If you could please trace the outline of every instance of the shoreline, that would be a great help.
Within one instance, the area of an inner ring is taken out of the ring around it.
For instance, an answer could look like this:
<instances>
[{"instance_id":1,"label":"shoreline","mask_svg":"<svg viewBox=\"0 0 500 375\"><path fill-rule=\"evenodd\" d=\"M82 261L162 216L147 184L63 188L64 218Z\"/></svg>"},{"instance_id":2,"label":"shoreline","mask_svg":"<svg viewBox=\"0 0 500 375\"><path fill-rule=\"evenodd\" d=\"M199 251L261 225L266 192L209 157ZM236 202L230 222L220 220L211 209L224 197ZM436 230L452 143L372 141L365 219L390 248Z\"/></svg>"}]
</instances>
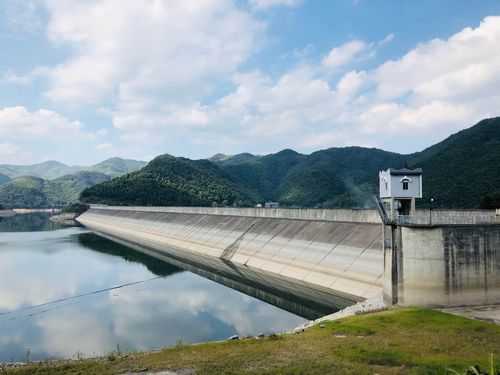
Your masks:
<instances>
[{"instance_id":1,"label":"shoreline","mask_svg":"<svg viewBox=\"0 0 500 375\"><path fill-rule=\"evenodd\" d=\"M50 217L49 220L57 224L59 224L65 226L82 226L76 221L76 217L78 217L78 213L60 213Z\"/></svg>"},{"instance_id":2,"label":"shoreline","mask_svg":"<svg viewBox=\"0 0 500 375\"><path fill-rule=\"evenodd\" d=\"M27 375L35 372L40 375L93 374L201 374L214 375L223 373L232 374L296 374L321 375L329 373L342 374L403 374L444 373L448 369L459 371L478 365L483 369L487 369L491 358L500 366L500 326L482 321L469 319L435 310L412 308L391 308L385 311L362 313L310 325L307 329L295 332L254 337L193 344L180 344L159 350L123 353L115 351L101 357L20 363L2 364L5 374Z\"/></svg>"},{"instance_id":3,"label":"shoreline","mask_svg":"<svg viewBox=\"0 0 500 375\"><path fill-rule=\"evenodd\" d=\"M6 209L4 210L0 210L0 218L5 218L12 217L16 215L16 212L14 210Z\"/></svg>"}]
</instances>

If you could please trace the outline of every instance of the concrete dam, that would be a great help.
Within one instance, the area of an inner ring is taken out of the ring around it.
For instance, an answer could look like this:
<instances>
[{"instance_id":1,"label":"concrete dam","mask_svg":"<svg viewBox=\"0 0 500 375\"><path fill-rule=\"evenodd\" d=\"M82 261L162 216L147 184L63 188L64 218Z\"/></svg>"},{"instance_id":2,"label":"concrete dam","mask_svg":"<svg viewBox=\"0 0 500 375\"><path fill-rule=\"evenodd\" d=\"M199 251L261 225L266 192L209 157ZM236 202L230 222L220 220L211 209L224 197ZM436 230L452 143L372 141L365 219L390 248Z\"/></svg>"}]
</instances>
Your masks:
<instances>
[{"instance_id":1,"label":"concrete dam","mask_svg":"<svg viewBox=\"0 0 500 375\"><path fill-rule=\"evenodd\" d=\"M98 234L128 245L140 251L175 264L189 265L193 271L219 282L232 285L239 290L279 305L279 300L290 296L317 307L316 311L333 311L361 301L383 295L388 304L430 306L451 306L493 304L500 303L500 221L494 211L433 211L417 210L417 215L399 222L386 222L376 210L231 208L93 206L77 219L81 224ZM263 296L259 296L258 289L267 290Z\"/></svg>"}]
</instances>

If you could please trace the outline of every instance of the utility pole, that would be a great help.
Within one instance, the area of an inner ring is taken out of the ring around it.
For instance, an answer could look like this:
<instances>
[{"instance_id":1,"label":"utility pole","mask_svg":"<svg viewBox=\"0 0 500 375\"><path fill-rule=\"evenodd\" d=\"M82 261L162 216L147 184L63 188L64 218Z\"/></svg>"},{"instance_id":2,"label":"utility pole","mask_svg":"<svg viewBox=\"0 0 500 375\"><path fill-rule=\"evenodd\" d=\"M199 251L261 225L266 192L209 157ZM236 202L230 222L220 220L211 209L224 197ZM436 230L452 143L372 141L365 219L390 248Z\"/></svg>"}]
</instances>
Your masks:
<instances>
[{"instance_id":1,"label":"utility pole","mask_svg":"<svg viewBox=\"0 0 500 375\"><path fill-rule=\"evenodd\" d=\"M429 214L430 212L429 219L429 224L432 225L432 212L433 204L435 200L432 196L430 199L430 207Z\"/></svg>"}]
</instances>

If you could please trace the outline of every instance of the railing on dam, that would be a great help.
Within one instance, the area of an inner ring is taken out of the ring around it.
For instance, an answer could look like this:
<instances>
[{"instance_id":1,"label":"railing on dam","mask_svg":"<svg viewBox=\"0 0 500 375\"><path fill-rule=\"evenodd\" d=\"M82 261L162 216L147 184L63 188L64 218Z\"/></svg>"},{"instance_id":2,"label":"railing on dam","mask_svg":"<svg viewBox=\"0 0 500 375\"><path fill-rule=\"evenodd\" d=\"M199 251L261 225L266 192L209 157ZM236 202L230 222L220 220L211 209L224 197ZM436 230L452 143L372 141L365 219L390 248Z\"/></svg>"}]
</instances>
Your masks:
<instances>
[{"instance_id":1,"label":"railing on dam","mask_svg":"<svg viewBox=\"0 0 500 375\"><path fill-rule=\"evenodd\" d=\"M379 215L375 209L325 209L303 208L244 208L222 207L142 207L91 205L91 207L96 209L123 210L147 212L178 213L185 214L235 216L300 220L325 221L368 223L378 224L382 222Z\"/></svg>"},{"instance_id":2,"label":"railing on dam","mask_svg":"<svg viewBox=\"0 0 500 375\"><path fill-rule=\"evenodd\" d=\"M470 210L426 209L418 209L413 215L398 215L394 219L394 223L400 225L430 226L443 225L483 225L500 224L500 212L493 210Z\"/></svg>"}]
</instances>

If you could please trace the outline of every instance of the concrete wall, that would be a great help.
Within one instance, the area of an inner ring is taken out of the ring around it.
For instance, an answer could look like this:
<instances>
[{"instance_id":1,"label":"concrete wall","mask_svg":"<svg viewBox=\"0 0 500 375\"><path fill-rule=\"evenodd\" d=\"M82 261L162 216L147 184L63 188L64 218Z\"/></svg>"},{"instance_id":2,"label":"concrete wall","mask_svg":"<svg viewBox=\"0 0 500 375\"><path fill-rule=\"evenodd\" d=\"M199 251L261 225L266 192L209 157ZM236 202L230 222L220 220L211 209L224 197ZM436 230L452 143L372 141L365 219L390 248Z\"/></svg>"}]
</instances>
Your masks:
<instances>
[{"instance_id":1,"label":"concrete wall","mask_svg":"<svg viewBox=\"0 0 500 375\"><path fill-rule=\"evenodd\" d=\"M235 270L242 275L258 274L261 280L282 280L290 290L307 290L310 298L321 298L322 304L342 307L383 293L387 302L401 305L448 306L500 303L500 225L383 225L373 217L376 213L370 210L305 210L213 208L93 207L77 219L84 225L94 231L182 260L193 262L210 259L216 264ZM442 211L443 218L460 211ZM478 212L475 218L492 213Z\"/></svg>"},{"instance_id":2,"label":"concrete wall","mask_svg":"<svg viewBox=\"0 0 500 375\"><path fill-rule=\"evenodd\" d=\"M460 210L456 209L418 209L410 216L400 216L398 222L402 224L445 226L448 225L467 225L490 224L500 224L500 216L496 214L496 210L484 210L464 209Z\"/></svg>"},{"instance_id":3,"label":"concrete wall","mask_svg":"<svg viewBox=\"0 0 500 375\"><path fill-rule=\"evenodd\" d=\"M195 259L200 256L217 258L235 265L262 272L329 293L347 304L376 296L382 292L383 270L382 228L381 224L323 221L243 216L231 216L196 213L190 213L161 210L122 207L118 209L109 207L104 209L93 208L78 218L79 222L92 230L179 257Z\"/></svg>"},{"instance_id":4,"label":"concrete wall","mask_svg":"<svg viewBox=\"0 0 500 375\"><path fill-rule=\"evenodd\" d=\"M108 206L92 205L92 208L104 210L122 210L146 212L178 213L189 214L215 215L230 216L239 216L261 218L275 218L297 220L332 221L366 223L381 223L380 217L375 209L310 209L276 208L241 208L219 207L142 207Z\"/></svg>"},{"instance_id":5,"label":"concrete wall","mask_svg":"<svg viewBox=\"0 0 500 375\"><path fill-rule=\"evenodd\" d=\"M475 305L494 304L500 302L500 226L486 225L488 226L475 225L473 226L415 227L397 227L393 234L395 247L390 251L386 246L387 258L385 290L386 299L393 298L401 305L446 306Z\"/></svg>"}]
</instances>

